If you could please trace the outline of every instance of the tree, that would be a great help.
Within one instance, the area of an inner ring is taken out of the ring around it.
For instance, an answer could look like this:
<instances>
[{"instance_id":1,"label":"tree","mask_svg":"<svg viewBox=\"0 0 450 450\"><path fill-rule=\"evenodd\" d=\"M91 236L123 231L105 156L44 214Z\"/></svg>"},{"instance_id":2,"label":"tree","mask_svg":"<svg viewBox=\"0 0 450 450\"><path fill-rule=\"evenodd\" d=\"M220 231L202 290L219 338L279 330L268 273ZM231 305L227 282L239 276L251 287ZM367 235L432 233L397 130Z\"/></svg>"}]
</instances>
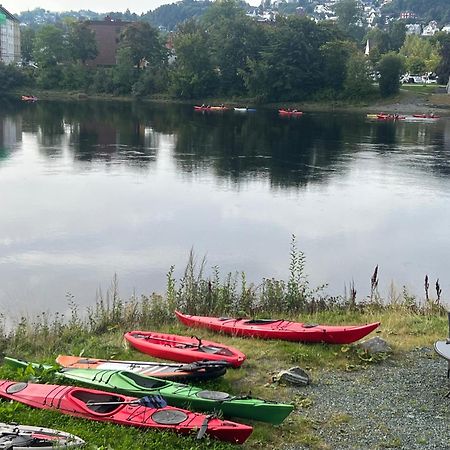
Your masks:
<instances>
[{"instance_id":1,"label":"tree","mask_svg":"<svg viewBox=\"0 0 450 450\"><path fill-rule=\"evenodd\" d=\"M407 71L411 73L422 74L427 71L434 72L439 64L440 58L438 46L430 39L420 37L416 35L408 35L403 45L400 49L399 54L405 57L405 66Z\"/></svg>"},{"instance_id":2,"label":"tree","mask_svg":"<svg viewBox=\"0 0 450 450\"><path fill-rule=\"evenodd\" d=\"M218 70L221 88L222 92L227 95L242 94L245 90L242 73L246 66L247 58L256 58L260 49L264 35L253 20L246 16L240 4L235 0L221 0L214 3L204 16L202 21L208 34L212 60L214 65Z\"/></svg>"},{"instance_id":3,"label":"tree","mask_svg":"<svg viewBox=\"0 0 450 450\"><path fill-rule=\"evenodd\" d=\"M98 51L94 32L88 28L87 23L78 22L69 24L68 42L69 44L71 57L76 61L80 61L84 66L88 59L95 59L98 53Z\"/></svg>"},{"instance_id":4,"label":"tree","mask_svg":"<svg viewBox=\"0 0 450 450\"><path fill-rule=\"evenodd\" d=\"M67 59L67 42L66 37L61 29L52 25L45 25L36 32L33 49L33 56L38 65L43 66L55 65L60 62L62 62Z\"/></svg>"},{"instance_id":5,"label":"tree","mask_svg":"<svg viewBox=\"0 0 450 450\"><path fill-rule=\"evenodd\" d=\"M435 38L439 46L440 61L436 69L436 73L438 76L440 84L447 84L449 79L450 73L450 34L444 33L438 33Z\"/></svg>"},{"instance_id":6,"label":"tree","mask_svg":"<svg viewBox=\"0 0 450 450\"><path fill-rule=\"evenodd\" d=\"M397 51L401 48L404 43L406 36L406 27L404 21L395 20L389 23L388 28L388 34L390 43L389 50L393 51Z\"/></svg>"},{"instance_id":7,"label":"tree","mask_svg":"<svg viewBox=\"0 0 450 450\"><path fill-rule=\"evenodd\" d=\"M37 80L38 84L45 89L58 87L62 77L62 72L60 63L67 60L67 40L62 30L52 25L45 25L36 32L33 49L33 57L39 67L38 71Z\"/></svg>"},{"instance_id":8,"label":"tree","mask_svg":"<svg viewBox=\"0 0 450 450\"><path fill-rule=\"evenodd\" d=\"M327 42L320 47L320 52L323 59L323 70L324 86L331 89L336 93L342 91L347 74L347 66L350 55L356 51L355 45L347 41L336 40L334 41Z\"/></svg>"},{"instance_id":9,"label":"tree","mask_svg":"<svg viewBox=\"0 0 450 450\"><path fill-rule=\"evenodd\" d=\"M319 25L306 17L288 16L277 20L276 25L267 30L266 44L261 50L260 57L248 59L245 75L245 81L251 93L258 96L263 100L289 100L304 99L323 87L323 61L320 49L325 43L333 40L332 31L327 27Z\"/></svg>"},{"instance_id":10,"label":"tree","mask_svg":"<svg viewBox=\"0 0 450 450\"><path fill-rule=\"evenodd\" d=\"M372 93L372 80L370 76L370 68L366 56L361 52L355 52L350 55L346 68L346 76L344 84L345 94L347 98L358 100L366 98Z\"/></svg>"},{"instance_id":11,"label":"tree","mask_svg":"<svg viewBox=\"0 0 450 450\"><path fill-rule=\"evenodd\" d=\"M135 81L137 81L138 76L137 72L133 66L133 55L132 50L128 47L121 47L117 52L117 63L114 68L113 72L114 94L131 94L131 88Z\"/></svg>"},{"instance_id":12,"label":"tree","mask_svg":"<svg viewBox=\"0 0 450 450\"><path fill-rule=\"evenodd\" d=\"M400 87L400 77L404 69L403 59L396 52L389 52L381 58L378 66L378 70L380 74L379 85L380 93L384 98L392 95L398 94Z\"/></svg>"},{"instance_id":13,"label":"tree","mask_svg":"<svg viewBox=\"0 0 450 450\"><path fill-rule=\"evenodd\" d=\"M167 52L162 42L161 41L157 30L147 23L143 22L136 22L126 27L123 31L120 38L120 48L124 49L128 49L128 53L131 58L133 67L139 67L142 61L146 60L152 68L161 66L165 64L167 60Z\"/></svg>"},{"instance_id":14,"label":"tree","mask_svg":"<svg viewBox=\"0 0 450 450\"><path fill-rule=\"evenodd\" d=\"M20 34L21 40L21 52L22 60L25 64L33 60L33 47L35 35L35 29L28 27L23 27Z\"/></svg>"},{"instance_id":15,"label":"tree","mask_svg":"<svg viewBox=\"0 0 450 450\"><path fill-rule=\"evenodd\" d=\"M364 30L362 26L362 10L357 0L342 0L335 4L335 14L338 16L337 21L337 25L342 31L346 33L357 42L360 42L364 34Z\"/></svg>"},{"instance_id":16,"label":"tree","mask_svg":"<svg viewBox=\"0 0 450 450\"><path fill-rule=\"evenodd\" d=\"M179 27L179 31L176 34L173 41L176 58L175 63L171 72L171 91L176 95L185 98L199 98L211 95L217 88L218 80L211 59L208 40L208 35L202 26L194 21L189 21Z\"/></svg>"}]
</instances>

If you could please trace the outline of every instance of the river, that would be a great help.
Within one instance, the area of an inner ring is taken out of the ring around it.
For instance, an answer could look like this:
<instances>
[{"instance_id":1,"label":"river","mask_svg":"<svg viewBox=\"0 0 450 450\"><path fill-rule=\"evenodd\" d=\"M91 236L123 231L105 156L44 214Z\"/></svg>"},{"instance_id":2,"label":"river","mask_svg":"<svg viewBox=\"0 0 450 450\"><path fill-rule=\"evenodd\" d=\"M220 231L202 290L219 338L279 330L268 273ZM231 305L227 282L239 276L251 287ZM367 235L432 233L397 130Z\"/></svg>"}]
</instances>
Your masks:
<instances>
[{"instance_id":1,"label":"river","mask_svg":"<svg viewBox=\"0 0 450 450\"><path fill-rule=\"evenodd\" d=\"M34 104L3 103L0 112L0 305L3 310L17 315L39 311L66 311L68 292L81 307L93 304L98 290L106 291L116 273L122 297L164 292L167 272L173 264L177 280L181 277L192 248L199 264L205 256L207 275L216 265L224 277L228 272L245 271L248 280L258 285L266 277L288 278L291 237L295 234L297 247L306 254L306 270L312 287L326 283L329 295L343 295L353 281L360 300L369 294L372 271L379 264L379 291L386 298L393 284L399 294L403 288L423 299L424 276L429 275L432 296L435 282L439 277L443 299L448 298L450 290L448 254L450 247L450 117L429 123L408 120L395 122L370 121L361 113L306 113L300 118L279 117L276 111L202 113L193 111L192 106L117 102L38 102Z\"/></svg>"}]
</instances>

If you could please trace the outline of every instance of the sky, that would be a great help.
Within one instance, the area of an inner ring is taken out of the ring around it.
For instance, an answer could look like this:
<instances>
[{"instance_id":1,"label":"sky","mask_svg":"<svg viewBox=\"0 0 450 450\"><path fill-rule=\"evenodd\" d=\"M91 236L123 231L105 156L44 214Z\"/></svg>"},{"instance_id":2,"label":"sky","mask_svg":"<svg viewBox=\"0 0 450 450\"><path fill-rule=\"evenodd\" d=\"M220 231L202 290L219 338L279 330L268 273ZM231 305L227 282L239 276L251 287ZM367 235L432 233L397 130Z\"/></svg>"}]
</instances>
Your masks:
<instances>
[{"instance_id":1,"label":"sky","mask_svg":"<svg viewBox=\"0 0 450 450\"><path fill-rule=\"evenodd\" d=\"M114 11L120 11L124 12L127 8L132 12L139 14L155 9L163 4L177 3L175 0L149 0L145 1L133 0L122 1L118 0L102 0L95 2L91 0L18 0L14 1L8 0L3 0L2 6L10 12L14 14L18 14L23 11L32 10L39 7L51 11L89 10L100 13ZM260 0L251 0L247 2L254 5L260 4Z\"/></svg>"}]
</instances>

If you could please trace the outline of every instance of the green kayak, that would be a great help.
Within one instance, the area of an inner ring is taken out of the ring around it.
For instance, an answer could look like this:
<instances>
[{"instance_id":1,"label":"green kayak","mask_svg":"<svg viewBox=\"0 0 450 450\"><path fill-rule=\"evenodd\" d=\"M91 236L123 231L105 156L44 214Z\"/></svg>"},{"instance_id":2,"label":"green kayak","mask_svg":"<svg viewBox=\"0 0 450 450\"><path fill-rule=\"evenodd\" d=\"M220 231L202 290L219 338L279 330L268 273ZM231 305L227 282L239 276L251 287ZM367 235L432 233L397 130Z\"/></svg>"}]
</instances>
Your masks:
<instances>
[{"instance_id":1,"label":"green kayak","mask_svg":"<svg viewBox=\"0 0 450 450\"><path fill-rule=\"evenodd\" d=\"M262 421L280 425L293 409L293 405L280 403L253 398L249 396L234 396L224 392L206 390L196 387L152 377L144 376L136 373L118 370L64 368L55 372L55 375L91 388L115 392L136 397L142 397L152 395L160 395L165 398L169 405L197 410L222 412L224 416L237 417ZM4 362L11 366L25 368L29 366L29 362L6 357ZM55 366L30 363L33 368L51 368Z\"/></svg>"}]
</instances>

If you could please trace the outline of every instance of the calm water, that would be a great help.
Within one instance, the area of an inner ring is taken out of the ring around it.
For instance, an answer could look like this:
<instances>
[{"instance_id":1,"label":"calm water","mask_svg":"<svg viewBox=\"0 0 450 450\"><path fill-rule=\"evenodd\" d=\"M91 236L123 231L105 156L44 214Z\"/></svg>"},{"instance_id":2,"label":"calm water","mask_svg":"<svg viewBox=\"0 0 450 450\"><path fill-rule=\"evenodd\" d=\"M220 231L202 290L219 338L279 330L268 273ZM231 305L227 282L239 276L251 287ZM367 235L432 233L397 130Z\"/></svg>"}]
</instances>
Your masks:
<instances>
[{"instance_id":1,"label":"calm water","mask_svg":"<svg viewBox=\"0 0 450 450\"><path fill-rule=\"evenodd\" d=\"M230 271L245 271L249 280L259 283L263 277L287 277L291 235L296 234L298 247L305 252L312 286L328 282L327 293L340 295L353 279L360 298L369 292L370 278L376 263L380 266L380 292L387 293L392 280L399 289L403 286L422 297L424 276L428 273L432 286L439 277L444 299L450 296L450 199L450 120L443 119L436 123L379 123L366 121L364 114L309 113L300 118L280 118L273 112L196 114L191 107L101 102L63 103L42 103L0 105L0 306L19 313L46 310L67 310L66 292L70 292L81 306L91 305L99 288L106 291L116 272L122 296L164 291L166 271L173 265L178 279L181 275L192 247L199 260L206 254L208 268L218 265L223 275Z\"/></svg>"}]
</instances>

